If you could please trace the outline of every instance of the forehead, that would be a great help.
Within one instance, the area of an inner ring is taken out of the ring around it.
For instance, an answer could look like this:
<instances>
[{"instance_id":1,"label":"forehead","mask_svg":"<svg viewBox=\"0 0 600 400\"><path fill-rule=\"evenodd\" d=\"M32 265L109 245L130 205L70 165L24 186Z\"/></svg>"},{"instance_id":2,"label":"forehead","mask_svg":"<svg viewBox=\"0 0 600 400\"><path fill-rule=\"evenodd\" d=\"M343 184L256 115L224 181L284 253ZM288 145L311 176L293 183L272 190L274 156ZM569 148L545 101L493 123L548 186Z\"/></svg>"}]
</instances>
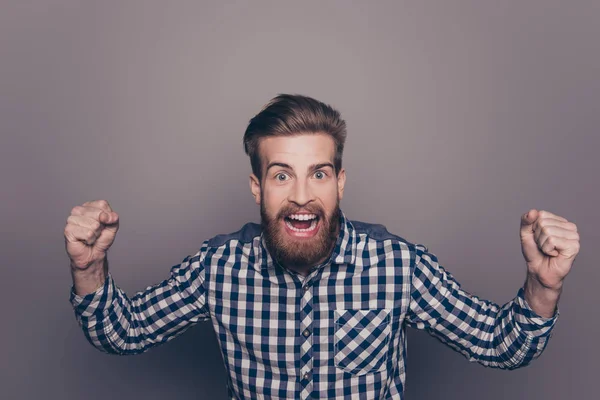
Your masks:
<instances>
[{"instance_id":1,"label":"forehead","mask_svg":"<svg viewBox=\"0 0 600 400\"><path fill-rule=\"evenodd\" d=\"M272 162L282 162L299 167L305 164L310 164L320 162L333 162L335 153L335 144L331 136L324 134L316 133L318 134L302 134L291 136L283 136L267 137L260 140L259 149L262 164L266 165Z\"/></svg>"}]
</instances>

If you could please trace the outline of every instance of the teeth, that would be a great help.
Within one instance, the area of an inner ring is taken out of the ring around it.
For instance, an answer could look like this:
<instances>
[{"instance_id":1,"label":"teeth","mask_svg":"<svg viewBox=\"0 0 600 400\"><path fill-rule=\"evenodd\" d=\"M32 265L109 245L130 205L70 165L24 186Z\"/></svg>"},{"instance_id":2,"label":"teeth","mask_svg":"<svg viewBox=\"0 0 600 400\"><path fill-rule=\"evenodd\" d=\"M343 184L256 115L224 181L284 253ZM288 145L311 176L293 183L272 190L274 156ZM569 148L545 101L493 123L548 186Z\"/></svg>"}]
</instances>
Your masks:
<instances>
[{"instance_id":1,"label":"teeth","mask_svg":"<svg viewBox=\"0 0 600 400\"><path fill-rule=\"evenodd\" d=\"M317 218L318 217L314 214L292 214L287 218L304 221L309 220L313 220Z\"/></svg>"},{"instance_id":2,"label":"teeth","mask_svg":"<svg viewBox=\"0 0 600 400\"><path fill-rule=\"evenodd\" d=\"M309 232L315 229L317 224L317 223L316 219L313 219L309 228L305 229L299 229L294 227L289 221L285 221L287 227L296 232Z\"/></svg>"}]
</instances>

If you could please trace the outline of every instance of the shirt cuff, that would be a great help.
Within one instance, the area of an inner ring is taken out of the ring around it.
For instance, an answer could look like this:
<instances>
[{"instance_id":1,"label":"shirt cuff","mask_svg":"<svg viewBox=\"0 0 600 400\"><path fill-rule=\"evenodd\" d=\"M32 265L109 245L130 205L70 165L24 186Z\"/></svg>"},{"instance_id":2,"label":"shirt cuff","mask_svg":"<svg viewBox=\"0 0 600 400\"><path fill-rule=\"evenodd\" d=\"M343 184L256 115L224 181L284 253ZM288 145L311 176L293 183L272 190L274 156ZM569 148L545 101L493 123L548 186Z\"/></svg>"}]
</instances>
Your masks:
<instances>
[{"instance_id":1,"label":"shirt cuff","mask_svg":"<svg viewBox=\"0 0 600 400\"><path fill-rule=\"evenodd\" d=\"M76 314L85 317L89 317L101 314L106 310L110 308L115 297L116 289L114 281L111 274L109 273L106 278L104 284L95 291L84 296L80 296L75 293L74 285L71 287L70 300Z\"/></svg>"},{"instance_id":2,"label":"shirt cuff","mask_svg":"<svg viewBox=\"0 0 600 400\"><path fill-rule=\"evenodd\" d=\"M529 336L537 337L544 336L549 336L557 320L560 313L557 307L553 316L550 318L539 316L529 305L525 299L524 288L521 288L518 293L515 299L513 309L516 321L520 329Z\"/></svg>"}]
</instances>

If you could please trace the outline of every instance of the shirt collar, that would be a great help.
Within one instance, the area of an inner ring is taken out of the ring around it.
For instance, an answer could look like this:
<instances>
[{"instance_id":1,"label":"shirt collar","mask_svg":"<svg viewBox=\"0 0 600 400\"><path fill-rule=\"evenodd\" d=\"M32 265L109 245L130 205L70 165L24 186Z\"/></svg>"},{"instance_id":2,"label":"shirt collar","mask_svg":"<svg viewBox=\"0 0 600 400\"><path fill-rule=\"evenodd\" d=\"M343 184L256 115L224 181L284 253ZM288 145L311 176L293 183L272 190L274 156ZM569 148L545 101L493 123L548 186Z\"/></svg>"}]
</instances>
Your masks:
<instances>
[{"instance_id":1,"label":"shirt collar","mask_svg":"<svg viewBox=\"0 0 600 400\"><path fill-rule=\"evenodd\" d=\"M354 264L356 256L357 238L356 230L350 221L345 216L340 208L340 230L337 241L331 256L330 262L336 264Z\"/></svg>"},{"instance_id":2,"label":"shirt collar","mask_svg":"<svg viewBox=\"0 0 600 400\"><path fill-rule=\"evenodd\" d=\"M356 257L356 250L357 236L355 228L352 224L346 217L342 210L340 208L340 229L337 240L328 262L322 265L331 264L354 264ZM261 257L261 271L275 267L275 262L266 248L264 235L261 231L260 240L260 252L263 257Z\"/></svg>"}]
</instances>

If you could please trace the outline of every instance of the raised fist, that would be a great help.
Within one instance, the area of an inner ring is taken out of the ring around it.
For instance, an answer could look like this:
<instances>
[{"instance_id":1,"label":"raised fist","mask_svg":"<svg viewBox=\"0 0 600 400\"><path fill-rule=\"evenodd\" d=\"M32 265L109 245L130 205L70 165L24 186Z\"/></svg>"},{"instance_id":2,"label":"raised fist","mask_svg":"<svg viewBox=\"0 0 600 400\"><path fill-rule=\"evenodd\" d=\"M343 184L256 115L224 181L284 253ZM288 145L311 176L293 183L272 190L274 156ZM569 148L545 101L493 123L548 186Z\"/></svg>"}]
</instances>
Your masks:
<instances>
[{"instance_id":1,"label":"raised fist","mask_svg":"<svg viewBox=\"0 0 600 400\"><path fill-rule=\"evenodd\" d=\"M95 264L102 264L108 250L114 241L117 232L119 227L119 215L113 211L106 199L87 202L80 206L76 206L72 209L64 231L66 250L71 262L72 268L82 269L86 269Z\"/></svg>"}]
</instances>

